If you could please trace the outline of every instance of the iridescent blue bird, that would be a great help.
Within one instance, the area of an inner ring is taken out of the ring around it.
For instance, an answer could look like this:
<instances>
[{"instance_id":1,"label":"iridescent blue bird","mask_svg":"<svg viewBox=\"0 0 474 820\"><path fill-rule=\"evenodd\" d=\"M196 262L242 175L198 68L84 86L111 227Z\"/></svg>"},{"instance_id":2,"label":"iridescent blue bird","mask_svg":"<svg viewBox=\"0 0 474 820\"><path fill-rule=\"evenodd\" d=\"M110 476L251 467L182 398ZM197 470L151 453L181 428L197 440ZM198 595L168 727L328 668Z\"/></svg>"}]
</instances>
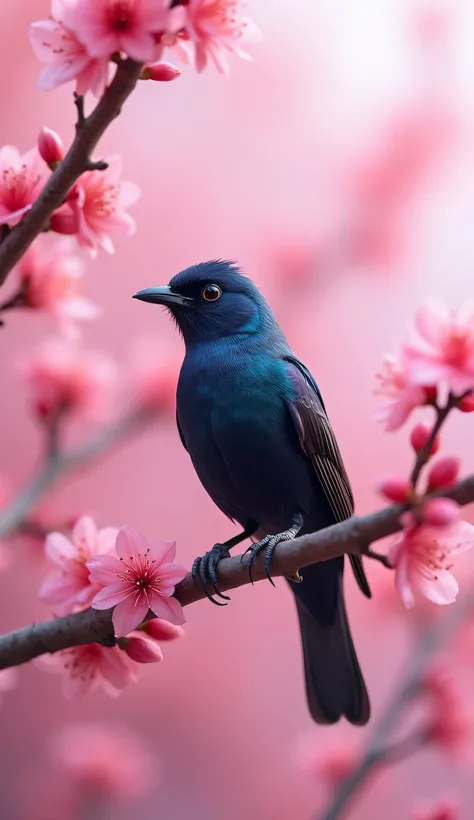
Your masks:
<instances>
[{"instance_id":1,"label":"iridescent blue bird","mask_svg":"<svg viewBox=\"0 0 474 820\"><path fill-rule=\"evenodd\" d=\"M266 300L254 284L232 263L219 260L193 265L172 278L168 286L141 290L134 298L167 306L184 338L186 351L177 389L177 420L180 436L202 484L217 506L244 531L195 561L192 573L220 597L227 598L217 588L216 568L220 559L235 545L252 536L260 538L249 550L249 570L257 554L264 549L268 571L273 547L279 542L332 525L353 515L353 499L349 481L317 384L308 369L293 353ZM307 697L311 715L317 723L334 723L344 716L352 723L362 725L369 720L369 701L348 625L343 592L343 556L302 569L302 581L287 579L295 598L301 630ZM349 556L360 589L370 598L370 592L360 556Z\"/></svg>"}]
</instances>

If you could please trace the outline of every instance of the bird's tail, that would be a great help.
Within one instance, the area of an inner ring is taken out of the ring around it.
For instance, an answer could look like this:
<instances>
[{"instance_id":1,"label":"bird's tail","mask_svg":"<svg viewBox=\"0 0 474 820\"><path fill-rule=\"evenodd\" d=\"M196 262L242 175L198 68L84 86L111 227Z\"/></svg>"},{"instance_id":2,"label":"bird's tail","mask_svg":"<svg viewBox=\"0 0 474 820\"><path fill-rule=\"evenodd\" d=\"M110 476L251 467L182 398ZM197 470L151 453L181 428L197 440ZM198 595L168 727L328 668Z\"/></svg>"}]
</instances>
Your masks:
<instances>
[{"instance_id":1,"label":"bird's tail","mask_svg":"<svg viewBox=\"0 0 474 820\"><path fill-rule=\"evenodd\" d=\"M322 724L336 723L343 715L350 722L357 725L366 725L370 716L370 703L353 644L346 613L342 583L344 558L337 558L302 569L303 582L297 584L290 581L290 585L295 595L300 625L303 651L307 699L310 712L316 722Z\"/></svg>"}]
</instances>

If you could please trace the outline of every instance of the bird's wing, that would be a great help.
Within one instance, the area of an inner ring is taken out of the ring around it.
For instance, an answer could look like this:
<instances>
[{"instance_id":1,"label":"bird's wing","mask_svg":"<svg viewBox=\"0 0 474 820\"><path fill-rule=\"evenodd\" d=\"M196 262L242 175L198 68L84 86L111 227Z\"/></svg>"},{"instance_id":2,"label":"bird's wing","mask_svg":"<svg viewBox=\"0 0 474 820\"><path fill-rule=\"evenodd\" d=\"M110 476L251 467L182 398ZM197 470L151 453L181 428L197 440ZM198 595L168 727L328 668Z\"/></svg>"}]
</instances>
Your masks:
<instances>
[{"instance_id":1,"label":"bird's wing","mask_svg":"<svg viewBox=\"0 0 474 820\"><path fill-rule=\"evenodd\" d=\"M329 503L336 522L340 522L352 516L354 509L354 501L350 484L335 437L328 419L322 398L315 381L306 367L295 357L286 357L288 372L294 387L294 399L287 405L296 428L300 445L311 461L317 477ZM350 559L357 582L361 590L367 597L372 597L360 556L350 554Z\"/></svg>"}]
</instances>

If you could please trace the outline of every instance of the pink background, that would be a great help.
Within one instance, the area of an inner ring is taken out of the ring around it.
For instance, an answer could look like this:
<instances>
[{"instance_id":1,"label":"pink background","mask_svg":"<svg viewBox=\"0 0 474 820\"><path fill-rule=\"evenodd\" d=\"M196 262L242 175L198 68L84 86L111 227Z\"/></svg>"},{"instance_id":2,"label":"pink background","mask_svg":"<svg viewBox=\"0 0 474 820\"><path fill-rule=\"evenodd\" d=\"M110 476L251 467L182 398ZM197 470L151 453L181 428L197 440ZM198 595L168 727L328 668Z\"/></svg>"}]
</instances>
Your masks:
<instances>
[{"instance_id":1,"label":"pink background","mask_svg":"<svg viewBox=\"0 0 474 820\"><path fill-rule=\"evenodd\" d=\"M141 338L154 338L161 356L181 356L181 343L172 325L158 309L131 301L136 289L166 283L173 273L194 262L221 256L237 260L268 297L297 354L307 363L319 382L353 482L358 513L380 505L372 487L378 475L408 470L411 458L406 429L390 437L372 422L374 375L381 358L404 335L418 303L437 295L454 307L473 295L474 245L474 96L474 7L466 0L444 3L446 24L429 45L416 34L415 15L444 6L405 0L316 0L271 3L253 0L250 11L265 35L250 64L233 60L230 79L186 68L178 81L165 86L143 82L102 141L99 154L122 153L125 177L139 184L143 196L133 211L139 227L133 239L118 239L116 256L101 255L87 270L86 292L104 308L103 316L85 329L87 345L108 350L125 367ZM2 816L14 820L39 816L39 808L25 815L25 791L34 795L38 776L53 794L56 778L44 754L51 732L67 719L118 721L143 734L162 760L156 792L138 808L123 805L103 816L117 818L219 820L304 820L323 805L327 786L295 763L301 734L313 730L316 752L345 738L362 740L366 732L343 726L313 729L306 710L296 618L288 589L280 580L275 591L267 583L233 592L231 605L221 611L204 601L187 610L186 639L165 647L165 663L143 669L141 679L116 701L97 691L78 703L63 700L59 680L30 665L21 669L17 690L5 696L1 712L0 804ZM64 485L54 496L54 510L90 509L100 525L129 523L153 539L177 539L179 561L190 566L194 557L235 532L200 487L171 418ZM46 94L34 88L39 68L25 38L28 22L48 16L47 0L27 0L0 5L0 141L28 149L44 123L71 139L74 115L70 86ZM25 389L15 372L14 362L54 329L46 317L11 315L0 337L3 366L1 470L13 488L25 483L40 458L40 436L28 412ZM377 714L403 670L410 648L410 621L399 603L392 614L384 602L390 593L378 567L368 567L376 599L366 603L347 577L349 607L357 646ZM463 794L465 819L474 813L473 772L429 750L372 783L347 816L352 820L408 817L415 800L453 789ZM34 596L43 571L30 548L19 543L13 567L0 580L0 629L7 630L50 615ZM456 416L443 438L446 451L461 452L467 472L473 459L472 418Z\"/></svg>"}]
</instances>

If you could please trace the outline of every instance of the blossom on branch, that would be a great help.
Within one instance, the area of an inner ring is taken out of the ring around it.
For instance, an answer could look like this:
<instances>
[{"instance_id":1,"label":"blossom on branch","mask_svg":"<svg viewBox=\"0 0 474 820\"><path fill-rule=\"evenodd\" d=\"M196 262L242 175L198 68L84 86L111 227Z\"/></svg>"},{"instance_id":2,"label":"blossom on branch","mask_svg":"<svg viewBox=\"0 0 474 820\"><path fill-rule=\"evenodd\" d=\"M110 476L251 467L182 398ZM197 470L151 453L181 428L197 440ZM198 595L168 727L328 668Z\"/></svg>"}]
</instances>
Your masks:
<instances>
[{"instance_id":1,"label":"blossom on branch","mask_svg":"<svg viewBox=\"0 0 474 820\"><path fill-rule=\"evenodd\" d=\"M70 0L65 5L63 18L65 26L75 34L81 42L85 44L90 57L108 60L115 53L123 53L137 62L145 62L154 60L157 52L157 34L166 30L169 11L169 0Z\"/></svg>"},{"instance_id":2,"label":"blossom on branch","mask_svg":"<svg viewBox=\"0 0 474 820\"><path fill-rule=\"evenodd\" d=\"M53 242L48 241L49 237L38 237L36 241L31 245L20 261L17 268L20 287L20 304L28 308L47 311L57 320L60 328L70 339L78 336L75 321L94 319L99 313L99 308L81 293L81 281L84 271L84 261L78 253L75 241L65 237Z\"/></svg>"},{"instance_id":3,"label":"blossom on branch","mask_svg":"<svg viewBox=\"0 0 474 820\"><path fill-rule=\"evenodd\" d=\"M101 585L103 589L96 595L92 602L93 608L103 610L114 607L113 620L116 638L125 636L142 623L150 609L157 617L178 625L186 621L180 604L173 596L176 584L184 578L187 572L185 568L173 563L176 551L175 542L165 542L152 547L142 534L125 525L119 531L115 546L117 557L105 555L95 557L88 562L92 581Z\"/></svg>"},{"instance_id":4,"label":"blossom on branch","mask_svg":"<svg viewBox=\"0 0 474 820\"><path fill-rule=\"evenodd\" d=\"M375 420L385 423L385 429L391 432L400 428L405 422L416 407L422 406L429 402L432 394L419 385L413 383L410 375L406 358L402 354L398 357L386 355L381 370L376 376L378 383L375 393L386 398L384 404L376 414Z\"/></svg>"},{"instance_id":5,"label":"blossom on branch","mask_svg":"<svg viewBox=\"0 0 474 820\"><path fill-rule=\"evenodd\" d=\"M98 97L102 96L109 79L110 71L109 59L95 59L72 30L63 25L64 16L70 5L72 0L52 0L50 19L31 23L29 30L29 39L36 57L42 62L46 64L38 79L38 87L43 90L51 90L65 83L76 80L76 94L83 95L90 90Z\"/></svg>"},{"instance_id":6,"label":"blossom on branch","mask_svg":"<svg viewBox=\"0 0 474 820\"><path fill-rule=\"evenodd\" d=\"M104 647L97 643L93 643L65 649L50 656L42 656L36 662L48 671L63 674L63 690L65 697L69 699L82 696L96 687L102 687L108 694L116 695L129 683L137 678L136 667L121 650L118 646L110 647Z\"/></svg>"},{"instance_id":7,"label":"blossom on branch","mask_svg":"<svg viewBox=\"0 0 474 820\"><path fill-rule=\"evenodd\" d=\"M40 156L36 147L21 155L16 147L7 145L0 148L0 225L7 225L13 228L31 208L39 194L50 173Z\"/></svg>"},{"instance_id":8,"label":"blossom on branch","mask_svg":"<svg viewBox=\"0 0 474 820\"><path fill-rule=\"evenodd\" d=\"M60 163L64 157L64 147L61 139L57 133L45 126L43 126L38 137L38 150L41 157L51 170L54 170Z\"/></svg>"},{"instance_id":9,"label":"blossom on branch","mask_svg":"<svg viewBox=\"0 0 474 820\"><path fill-rule=\"evenodd\" d=\"M92 257L96 256L98 247L110 253L115 252L111 237L117 233L124 233L130 237L135 231L135 222L126 210L138 200L140 192L136 184L121 179L122 163L120 156L112 156L107 159L108 166L106 170L94 170L85 172L69 193L65 204L53 213L50 222L51 229L59 233L74 234L80 246L86 248Z\"/></svg>"},{"instance_id":10,"label":"blossom on branch","mask_svg":"<svg viewBox=\"0 0 474 820\"><path fill-rule=\"evenodd\" d=\"M240 47L242 43L258 42L261 38L261 34L255 23L245 16L243 9L244 3L240 0L190 0L185 5L187 15L185 28L195 46L195 62L198 72L202 71L210 60L220 73L228 74L228 64L227 55L230 53L247 60L251 59L250 55Z\"/></svg>"},{"instance_id":11,"label":"blossom on branch","mask_svg":"<svg viewBox=\"0 0 474 820\"><path fill-rule=\"evenodd\" d=\"M39 591L39 597L44 601L53 605L55 614L62 616L89 605L99 589L99 585L90 583L90 575L86 562L97 554L110 554L113 550L118 529L111 526L98 531L93 520L87 516L82 516L75 525L70 539L59 532L48 533L45 544L45 550L47 558L54 568L53 573L46 578Z\"/></svg>"},{"instance_id":12,"label":"blossom on branch","mask_svg":"<svg viewBox=\"0 0 474 820\"><path fill-rule=\"evenodd\" d=\"M113 388L116 382L117 370L115 363L104 353L96 351L88 351L59 338L52 338L33 351L29 359L22 363L22 372L30 390L33 411L40 419L49 420L65 413L83 413L96 418L103 417L108 411Z\"/></svg>"},{"instance_id":13,"label":"blossom on branch","mask_svg":"<svg viewBox=\"0 0 474 820\"><path fill-rule=\"evenodd\" d=\"M74 781L80 791L98 793L121 800L141 797L149 793L157 782L158 772L158 761L145 745L140 737L124 727L113 725L109 726L98 723L86 723L82 722L63 726L53 740L51 747L51 755L60 770Z\"/></svg>"},{"instance_id":14,"label":"blossom on branch","mask_svg":"<svg viewBox=\"0 0 474 820\"><path fill-rule=\"evenodd\" d=\"M466 302L458 311L450 311L443 303L433 302L420 308L415 317L416 329L418 333L416 340L403 348L408 362L413 383L424 385L443 383L458 397L466 391L474 389L474 301Z\"/></svg>"},{"instance_id":15,"label":"blossom on branch","mask_svg":"<svg viewBox=\"0 0 474 820\"><path fill-rule=\"evenodd\" d=\"M395 570L395 582L398 593L407 608L411 608L415 603L415 593L418 593L434 603L443 605L455 602L459 589L457 582L451 572L453 556L474 546L474 526L464 521L454 521L443 526L434 526L424 522L419 524L411 513L402 514L403 531L390 546L388 557Z\"/></svg>"}]
</instances>

